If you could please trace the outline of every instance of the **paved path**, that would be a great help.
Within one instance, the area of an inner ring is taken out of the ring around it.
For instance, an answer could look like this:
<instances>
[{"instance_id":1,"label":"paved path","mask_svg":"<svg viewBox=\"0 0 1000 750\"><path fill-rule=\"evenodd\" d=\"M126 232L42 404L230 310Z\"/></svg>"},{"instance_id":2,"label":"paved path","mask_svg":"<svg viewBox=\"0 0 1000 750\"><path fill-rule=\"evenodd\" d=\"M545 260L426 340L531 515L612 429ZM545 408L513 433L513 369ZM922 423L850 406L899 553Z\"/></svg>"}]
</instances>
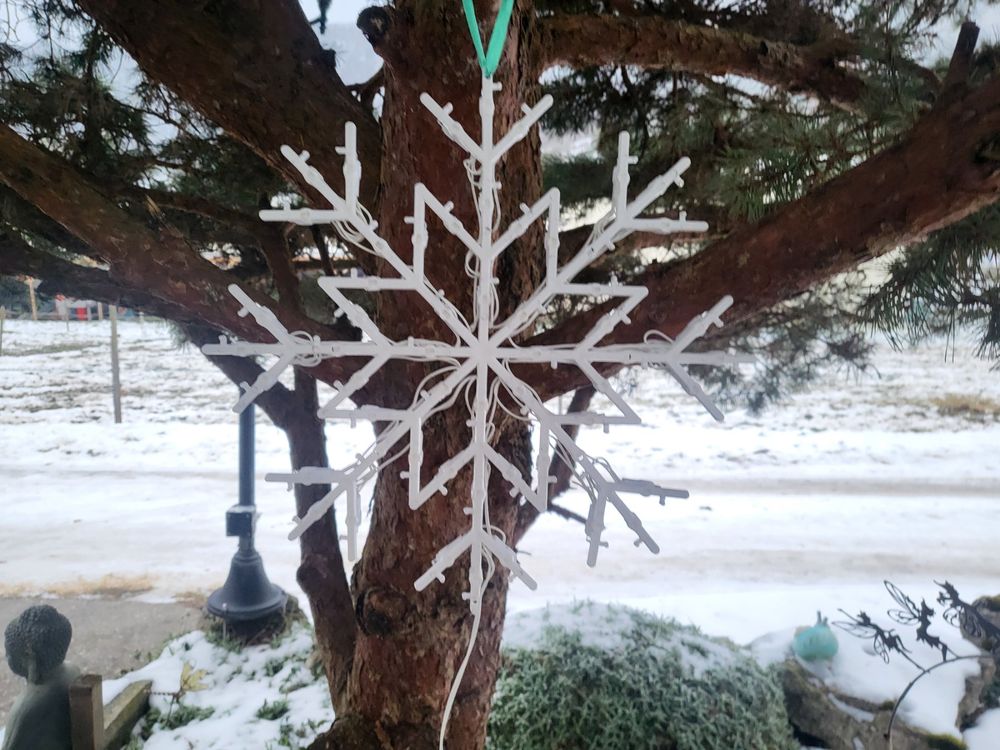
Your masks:
<instances>
[{"instance_id":1,"label":"paved path","mask_svg":"<svg viewBox=\"0 0 1000 750\"><path fill-rule=\"evenodd\" d=\"M158 654L164 643L172 637L196 628L199 614L196 609L181 604L149 604L126 600L0 598L0 630L25 609L38 603L50 604L71 620L73 627L73 638L67 660L86 672L102 674L106 678L112 678L143 665ZM5 723L7 713L23 684L4 663L0 663L0 727Z\"/></svg>"}]
</instances>

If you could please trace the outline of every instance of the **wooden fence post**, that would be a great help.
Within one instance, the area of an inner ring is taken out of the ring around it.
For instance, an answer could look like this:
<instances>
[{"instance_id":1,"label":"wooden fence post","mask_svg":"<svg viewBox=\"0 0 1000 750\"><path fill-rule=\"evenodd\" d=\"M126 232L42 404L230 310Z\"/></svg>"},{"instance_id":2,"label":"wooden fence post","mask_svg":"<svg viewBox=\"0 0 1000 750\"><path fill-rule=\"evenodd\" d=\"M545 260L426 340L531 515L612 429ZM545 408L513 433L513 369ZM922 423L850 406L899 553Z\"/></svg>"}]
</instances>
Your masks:
<instances>
[{"instance_id":1,"label":"wooden fence post","mask_svg":"<svg viewBox=\"0 0 1000 750\"><path fill-rule=\"evenodd\" d=\"M119 369L118 337L117 326L117 305L113 303L109 307L109 314L111 325L111 352L112 382L114 417L114 422L117 424L122 422L121 392Z\"/></svg>"},{"instance_id":2,"label":"wooden fence post","mask_svg":"<svg viewBox=\"0 0 1000 750\"><path fill-rule=\"evenodd\" d=\"M37 309L37 304L35 292L34 281L31 277L27 277L26 283L28 287L32 318L33 322L38 320Z\"/></svg>"},{"instance_id":3,"label":"wooden fence post","mask_svg":"<svg viewBox=\"0 0 1000 750\"><path fill-rule=\"evenodd\" d=\"M99 675L88 674L80 677L69 686L72 750L104 750L104 725L102 679Z\"/></svg>"},{"instance_id":4,"label":"wooden fence post","mask_svg":"<svg viewBox=\"0 0 1000 750\"><path fill-rule=\"evenodd\" d=\"M129 685L109 704L105 707L104 718L104 750L118 750L127 745L134 727L148 710L152 685L151 681L140 681Z\"/></svg>"}]
</instances>

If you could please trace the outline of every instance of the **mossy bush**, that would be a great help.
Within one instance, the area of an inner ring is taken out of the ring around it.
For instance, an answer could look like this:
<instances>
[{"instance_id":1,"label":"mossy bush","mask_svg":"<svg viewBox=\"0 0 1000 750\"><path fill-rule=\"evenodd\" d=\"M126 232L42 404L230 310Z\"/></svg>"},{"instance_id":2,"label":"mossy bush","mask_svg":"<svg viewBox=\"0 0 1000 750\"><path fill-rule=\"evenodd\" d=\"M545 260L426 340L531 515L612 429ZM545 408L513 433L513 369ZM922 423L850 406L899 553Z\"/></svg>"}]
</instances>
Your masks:
<instances>
[{"instance_id":1,"label":"mossy bush","mask_svg":"<svg viewBox=\"0 0 1000 750\"><path fill-rule=\"evenodd\" d=\"M583 603L568 611L550 611L550 622L527 626L528 636L514 638L516 644L505 648L504 661L496 691L489 727L489 750L793 750L799 747L793 740L780 686L772 672L765 670L732 643L703 635L695 628L635 610ZM507 626L518 628L517 620Z\"/></svg>"}]
</instances>

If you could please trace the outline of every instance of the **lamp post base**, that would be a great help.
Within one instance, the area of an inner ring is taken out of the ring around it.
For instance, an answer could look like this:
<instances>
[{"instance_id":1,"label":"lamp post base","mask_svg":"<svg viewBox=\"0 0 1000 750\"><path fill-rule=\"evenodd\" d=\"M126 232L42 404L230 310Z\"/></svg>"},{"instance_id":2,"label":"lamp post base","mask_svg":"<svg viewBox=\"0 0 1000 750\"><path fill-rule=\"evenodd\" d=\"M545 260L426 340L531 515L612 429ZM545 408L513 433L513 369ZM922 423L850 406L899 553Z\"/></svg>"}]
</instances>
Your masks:
<instances>
[{"instance_id":1,"label":"lamp post base","mask_svg":"<svg viewBox=\"0 0 1000 750\"><path fill-rule=\"evenodd\" d=\"M227 622L247 622L261 619L282 611L285 607L288 596L282 589L270 582L264 569L262 559L256 551L246 551L240 550L233 556L228 577L223 587L212 593L207 600L206 608L209 613Z\"/></svg>"}]
</instances>

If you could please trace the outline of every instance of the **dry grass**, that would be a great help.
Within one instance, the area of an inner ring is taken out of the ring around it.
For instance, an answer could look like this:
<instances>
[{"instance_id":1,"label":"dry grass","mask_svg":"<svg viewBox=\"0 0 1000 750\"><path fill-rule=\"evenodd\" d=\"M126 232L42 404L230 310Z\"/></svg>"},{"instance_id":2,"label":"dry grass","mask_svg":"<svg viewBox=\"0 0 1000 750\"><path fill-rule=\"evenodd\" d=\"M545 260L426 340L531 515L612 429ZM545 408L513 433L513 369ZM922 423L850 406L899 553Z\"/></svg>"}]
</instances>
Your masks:
<instances>
[{"instance_id":1,"label":"dry grass","mask_svg":"<svg viewBox=\"0 0 1000 750\"><path fill-rule=\"evenodd\" d=\"M195 609L202 609L210 592L211 591L185 590L185 591L172 595L171 598L174 602L188 606Z\"/></svg>"},{"instance_id":2,"label":"dry grass","mask_svg":"<svg viewBox=\"0 0 1000 750\"><path fill-rule=\"evenodd\" d=\"M1000 402L990 397L970 394L958 394L952 393L931 399L931 404L944 416L957 417L979 422L987 422L1000 421Z\"/></svg>"},{"instance_id":3,"label":"dry grass","mask_svg":"<svg viewBox=\"0 0 1000 750\"><path fill-rule=\"evenodd\" d=\"M62 597L71 597L88 596L111 599L121 598L147 592L153 589L153 582L149 575L135 576L121 576L112 574L96 579L88 579L80 578L73 580L44 585L43 587L28 584L0 585L0 596L11 597L23 597L44 594Z\"/></svg>"}]
</instances>

